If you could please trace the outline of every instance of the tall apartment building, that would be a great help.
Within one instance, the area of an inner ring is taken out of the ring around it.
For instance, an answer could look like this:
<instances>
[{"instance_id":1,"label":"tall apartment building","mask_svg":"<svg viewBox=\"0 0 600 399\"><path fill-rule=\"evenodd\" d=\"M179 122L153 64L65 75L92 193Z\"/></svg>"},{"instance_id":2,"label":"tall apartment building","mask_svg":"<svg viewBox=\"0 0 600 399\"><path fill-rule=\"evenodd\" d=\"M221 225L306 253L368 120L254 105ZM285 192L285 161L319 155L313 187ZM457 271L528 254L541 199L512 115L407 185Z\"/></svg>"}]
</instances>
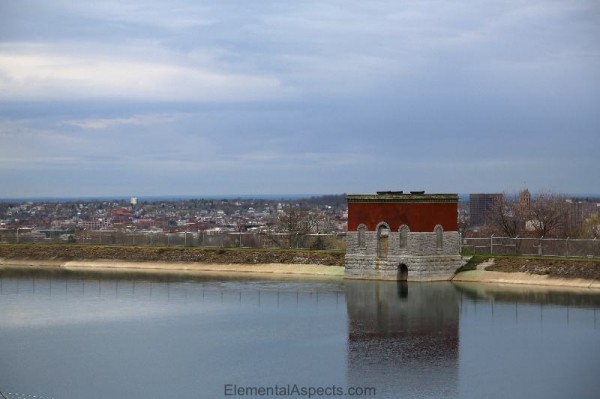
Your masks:
<instances>
[{"instance_id":1,"label":"tall apartment building","mask_svg":"<svg viewBox=\"0 0 600 399\"><path fill-rule=\"evenodd\" d=\"M469 194L470 203L469 207L470 219L470 226L482 226L487 224L490 220L490 211L495 203L503 199L503 194L499 193L479 193L477 194Z\"/></svg>"}]
</instances>

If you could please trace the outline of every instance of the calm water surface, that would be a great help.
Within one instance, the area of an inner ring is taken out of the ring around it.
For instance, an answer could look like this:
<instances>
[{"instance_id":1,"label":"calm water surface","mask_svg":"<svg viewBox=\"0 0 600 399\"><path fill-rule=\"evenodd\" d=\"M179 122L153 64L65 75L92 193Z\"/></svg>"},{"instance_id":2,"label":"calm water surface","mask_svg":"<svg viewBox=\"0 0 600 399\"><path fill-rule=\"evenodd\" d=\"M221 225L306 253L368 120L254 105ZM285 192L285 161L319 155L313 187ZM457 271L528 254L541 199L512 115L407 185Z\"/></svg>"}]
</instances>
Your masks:
<instances>
[{"instance_id":1,"label":"calm water surface","mask_svg":"<svg viewBox=\"0 0 600 399\"><path fill-rule=\"evenodd\" d=\"M68 272L22 272L3 270L0 275L0 391L8 398L177 398L231 398L279 396L225 396L225 387L260 388L288 387L301 389L336 388L344 391L355 388L367 394L357 398L598 398L600 391L600 294L591 292L563 292L559 290L444 283L410 283L328 280L258 279L220 276L91 274ZM345 397L338 395L316 395L312 397ZM293 394L284 398L308 398ZM368 396L372 387L377 394Z\"/></svg>"}]
</instances>

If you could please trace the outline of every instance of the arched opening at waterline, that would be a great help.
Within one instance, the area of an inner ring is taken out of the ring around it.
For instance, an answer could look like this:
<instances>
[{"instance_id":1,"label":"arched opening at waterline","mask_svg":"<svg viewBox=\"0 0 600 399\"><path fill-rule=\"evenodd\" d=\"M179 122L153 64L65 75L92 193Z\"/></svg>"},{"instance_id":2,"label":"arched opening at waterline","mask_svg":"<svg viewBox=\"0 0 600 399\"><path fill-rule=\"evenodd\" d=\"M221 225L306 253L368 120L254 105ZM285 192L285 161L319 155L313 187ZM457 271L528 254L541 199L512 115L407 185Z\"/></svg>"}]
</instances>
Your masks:
<instances>
[{"instance_id":1,"label":"arched opening at waterline","mask_svg":"<svg viewBox=\"0 0 600 399\"><path fill-rule=\"evenodd\" d=\"M408 277L408 269L406 265L401 263L398 269L398 280L401 281L407 281Z\"/></svg>"}]
</instances>

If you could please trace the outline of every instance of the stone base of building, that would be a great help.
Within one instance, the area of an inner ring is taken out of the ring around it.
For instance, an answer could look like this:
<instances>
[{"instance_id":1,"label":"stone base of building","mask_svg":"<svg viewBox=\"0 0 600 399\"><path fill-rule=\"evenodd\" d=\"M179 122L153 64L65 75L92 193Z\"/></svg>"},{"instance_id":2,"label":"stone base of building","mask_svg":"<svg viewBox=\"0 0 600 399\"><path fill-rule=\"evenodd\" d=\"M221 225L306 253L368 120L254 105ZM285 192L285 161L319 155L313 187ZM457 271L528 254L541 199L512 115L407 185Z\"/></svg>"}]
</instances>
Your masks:
<instances>
[{"instance_id":1,"label":"stone base of building","mask_svg":"<svg viewBox=\"0 0 600 399\"><path fill-rule=\"evenodd\" d=\"M358 279L396 280L419 281L439 281L450 280L458 269L467 262L459 255L404 256L390 256L386 258L379 258L375 256L362 255L358 254L347 254L345 258L345 277Z\"/></svg>"}]
</instances>

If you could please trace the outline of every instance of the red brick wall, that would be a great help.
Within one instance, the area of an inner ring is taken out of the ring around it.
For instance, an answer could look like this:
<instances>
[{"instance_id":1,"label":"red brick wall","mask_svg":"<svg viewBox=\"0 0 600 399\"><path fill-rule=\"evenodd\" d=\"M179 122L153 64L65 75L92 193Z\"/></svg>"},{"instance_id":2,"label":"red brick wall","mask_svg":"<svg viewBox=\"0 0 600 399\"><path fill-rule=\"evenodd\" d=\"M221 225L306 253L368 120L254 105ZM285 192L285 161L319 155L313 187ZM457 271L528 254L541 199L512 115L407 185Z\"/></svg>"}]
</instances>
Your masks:
<instances>
[{"instance_id":1,"label":"red brick wall","mask_svg":"<svg viewBox=\"0 0 600 399\"><path fill-rule=\"evenodd\" d=\"M360 224L366 224L368 231L375 231L377 224L382 221L387 223L392 231L397 231L402 224L407 224L411 232L432 232L437 224L441 225L444 231L458 231L458 211L456 203L348 203L348 231L356 231Z\"/></svg>"}]
</instances>

